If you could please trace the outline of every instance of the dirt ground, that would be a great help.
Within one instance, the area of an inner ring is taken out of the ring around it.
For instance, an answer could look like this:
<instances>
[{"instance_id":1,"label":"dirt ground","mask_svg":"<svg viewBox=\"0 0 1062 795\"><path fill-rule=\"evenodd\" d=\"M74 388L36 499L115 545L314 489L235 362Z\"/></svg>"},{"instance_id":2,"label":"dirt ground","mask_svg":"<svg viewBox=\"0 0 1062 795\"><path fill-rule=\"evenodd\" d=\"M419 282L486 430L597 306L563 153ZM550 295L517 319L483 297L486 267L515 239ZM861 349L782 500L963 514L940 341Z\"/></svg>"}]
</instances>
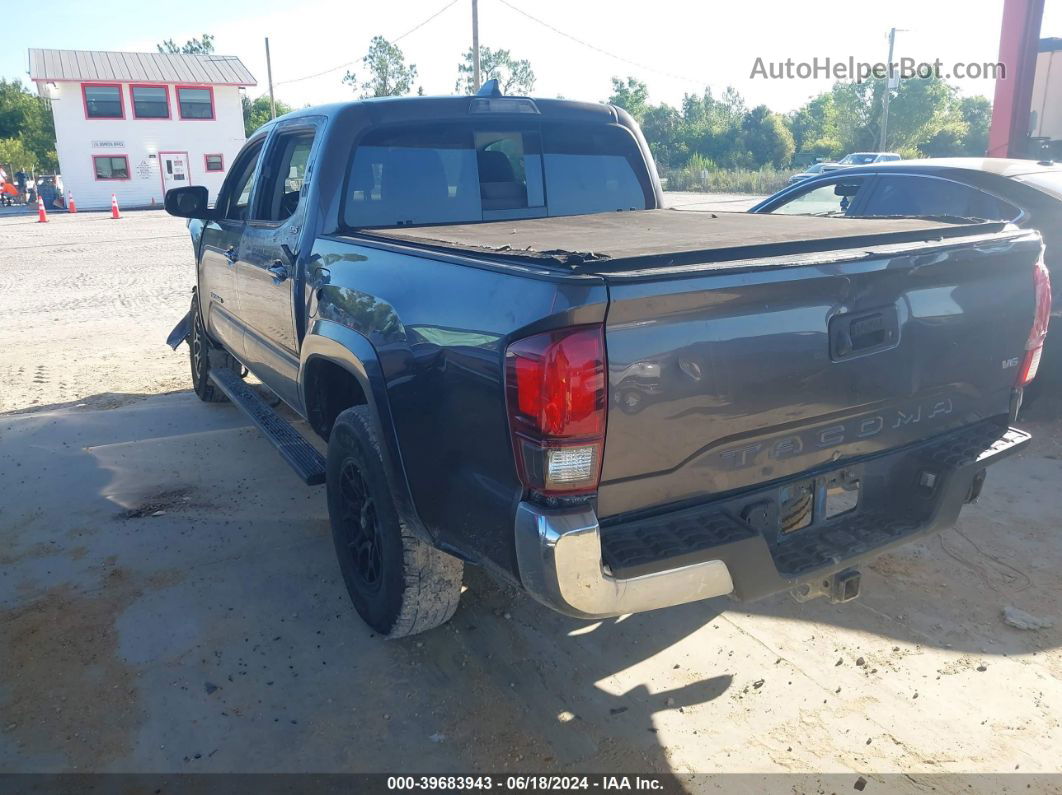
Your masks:
<instances>
[{"instance_id":1,"label":"dirt ground","mask_svg":"<svg viewBox=\"0 0 1062 795\"><path fill-rule=\"evenodd\" d=\"M94 407L112 406L138 394L152 394L186 388L185 373L176 367L167 347L158 345L187 308L194 274L187 234L182 221L158 212L132 212L116 222L107 213L51 214L49 224L37 224L35 215L0 216L0 340L4 341L0 364L0 412L83 401Z\"/></svg>"},{"instance_id":2,"label":"dirt ground","mask_svg":"<svg viewBox=\"0 0 1062 795\"><path fill-rule=\"evenodd\" d=\"M1021 424L1036 435L1029 450L991 469L982 500L964 511L959 527L876 561L864 574L864 596L850 605L798 604L784 596L744 605L715 600L623 619L586 623L565 619L471 570L455 621L437 631L395 643L374 638L351 610L333 556L322 488L305 488L233 407L201 404L188 392L187 351L171 352L162 341L187 306L193 273L184 224L153 211L114 220L103 214L55 215L43 226L31 216L0 217L0 505L0 772L61 771L177 772L528 771L747 773L746 791L764 790L769 773L838 774L839 785L798 790L848 791L862 775L869 791L966 792L971 782L940 774L1041 774L999 786L1045 792L1058 782L1062 741L1062 535L1062 404L1049 396ZM1055 622L1053 627L1022 631L1003 622L1007 606ZM713 788L706 779L689 778L691 790Z\"/></svg>"}]
</instances>

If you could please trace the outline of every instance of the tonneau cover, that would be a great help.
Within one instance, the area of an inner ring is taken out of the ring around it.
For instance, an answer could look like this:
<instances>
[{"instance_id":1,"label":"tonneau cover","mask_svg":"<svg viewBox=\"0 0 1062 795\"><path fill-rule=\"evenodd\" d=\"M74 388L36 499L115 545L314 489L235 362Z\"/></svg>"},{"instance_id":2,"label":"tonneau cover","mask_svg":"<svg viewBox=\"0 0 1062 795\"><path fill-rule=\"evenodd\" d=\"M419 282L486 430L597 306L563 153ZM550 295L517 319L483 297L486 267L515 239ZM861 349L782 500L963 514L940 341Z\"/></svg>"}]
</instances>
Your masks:
<instances>
[{"instance_id":1,"label":"tonneau cover","mask_svg":"<svg viewBox=\"0 0 1062 795\"><path fill-rule=\"evenodd\" d=\"M446 225L360 230L361 235L467 253L500 255L578 270L598 271L711 261L716 262L932 240L1001 231L1003 224L959 219L857 218L690 211L663 209Z\"/></svg>"}]
</instances>

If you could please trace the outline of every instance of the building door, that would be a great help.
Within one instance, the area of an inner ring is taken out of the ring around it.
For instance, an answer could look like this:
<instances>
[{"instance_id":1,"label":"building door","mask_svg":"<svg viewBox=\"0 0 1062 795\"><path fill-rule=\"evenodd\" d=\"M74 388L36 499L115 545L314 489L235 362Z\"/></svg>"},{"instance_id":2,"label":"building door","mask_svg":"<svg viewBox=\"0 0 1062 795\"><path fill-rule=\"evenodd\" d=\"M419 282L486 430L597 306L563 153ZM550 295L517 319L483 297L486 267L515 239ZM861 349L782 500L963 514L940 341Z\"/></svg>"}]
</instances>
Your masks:
<instances>
[{"instance_id":1,"label":"building door","mask_svg":"<svg viewBox=\"0 0 1062 795\"><path fill-rule=\"evenodd\" d=\"M164 193L173 188L191 185L189 167L189 160L187 152L159 152L163 189Z\"/></svg>"}]
</instances>

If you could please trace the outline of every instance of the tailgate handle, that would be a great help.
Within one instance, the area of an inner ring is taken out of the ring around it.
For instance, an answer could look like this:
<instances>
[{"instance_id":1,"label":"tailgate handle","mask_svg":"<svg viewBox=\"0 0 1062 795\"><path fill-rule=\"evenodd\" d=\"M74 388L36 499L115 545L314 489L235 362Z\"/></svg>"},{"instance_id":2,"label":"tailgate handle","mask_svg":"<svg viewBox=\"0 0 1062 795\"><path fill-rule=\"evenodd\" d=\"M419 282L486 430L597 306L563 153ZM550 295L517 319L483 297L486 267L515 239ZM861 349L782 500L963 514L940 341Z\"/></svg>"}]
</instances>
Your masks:
<instances>
[{"instance_id":1,"label":"tailgate handle","mask_svg":"<svg viewBox=\"0 0 1062 795\"><path fill-rule=\"evenodd\" d=\"M894 306L883 309L857 314L847 314L835 316L830 322L829 329L831 359L836 360L858 355L863 355L891 348L897 344L899 336L898 318Z\"/></svg>"}]
</instances>

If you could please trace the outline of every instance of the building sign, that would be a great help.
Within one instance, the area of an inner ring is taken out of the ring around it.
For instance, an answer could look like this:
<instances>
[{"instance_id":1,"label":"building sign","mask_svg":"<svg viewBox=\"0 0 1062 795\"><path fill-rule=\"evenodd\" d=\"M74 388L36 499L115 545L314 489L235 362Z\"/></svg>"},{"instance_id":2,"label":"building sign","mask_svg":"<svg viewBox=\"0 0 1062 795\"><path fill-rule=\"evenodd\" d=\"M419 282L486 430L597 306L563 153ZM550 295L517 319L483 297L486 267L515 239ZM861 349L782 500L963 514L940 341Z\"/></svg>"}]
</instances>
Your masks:
<instances>
[{"instance_id":1,"label":"building sign","mask_svg":"<svg viewBox=\"0 0 1062 795\"><path fill-rule=\"evenodd\" d=\"M151 167L146 159L141 161L136 167L136 171L139 178L144 179L148 179L151 174Z\"/></svg>"},{"instance_id":2,"label":"building sign","mask_svg":"<svg viewBox=\"0 0 1062 795\"><path fill-rule=\"evenodd\" d=\"M92 147L97 149L110 148L125 148L125 142L120 140L92 140L91 143Z\"/></svg>"}]
</instances>

